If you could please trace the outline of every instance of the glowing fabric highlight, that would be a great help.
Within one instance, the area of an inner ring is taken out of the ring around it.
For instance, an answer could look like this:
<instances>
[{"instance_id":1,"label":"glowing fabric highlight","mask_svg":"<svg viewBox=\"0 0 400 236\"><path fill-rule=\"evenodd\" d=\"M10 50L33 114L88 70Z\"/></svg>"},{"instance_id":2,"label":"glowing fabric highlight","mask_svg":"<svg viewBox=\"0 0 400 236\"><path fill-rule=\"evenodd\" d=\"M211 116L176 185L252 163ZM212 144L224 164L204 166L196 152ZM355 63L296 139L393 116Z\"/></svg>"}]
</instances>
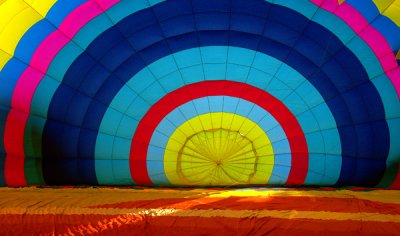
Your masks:
<instances>
[{"instance_id":1,"label":"glowing fabric highlight","mask_svg":"<svg viewBox=\"0 0 400 236\"><path fill-rule=\"evenodd\" d=\"M267 183L272 171L274 163L274 152L270 141L264 131L255 123L242 116L236 114L221 112L215 112L194 117L178 127L169 139L165 152L165 172L171 184L176 185L209 185L213 186L218 185L226 186L228 185L263 184Z\"/></svg>"}]
</instances>

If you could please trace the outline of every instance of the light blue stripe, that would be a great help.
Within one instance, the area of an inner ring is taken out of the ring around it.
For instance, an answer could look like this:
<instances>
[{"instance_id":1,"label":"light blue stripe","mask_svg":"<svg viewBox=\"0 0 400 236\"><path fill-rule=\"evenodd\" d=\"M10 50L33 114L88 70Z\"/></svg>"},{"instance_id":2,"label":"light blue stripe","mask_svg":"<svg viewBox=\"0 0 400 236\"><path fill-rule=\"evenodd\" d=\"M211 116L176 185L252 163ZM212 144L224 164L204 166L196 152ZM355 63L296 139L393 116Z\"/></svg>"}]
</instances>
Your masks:
<instances>
[{"instance_id":1,"label":"light blue stripe","mask_svg":"<svg viewBox=\"0 0 400 236\"><path fill-rule=\"evenodd\" d=\"M318 8L313 4L305 0L290 1L290 8L295 10L329 29L335 34L344 42L346 42L355 37L360 41L360 45L365 43L361 41L347 25L339 19L328 12ZM72 62L81 52L81 50L69 50L75 42L71 42L55 57L60 59L58 64L55 59L51 65L52 70L48 73L61 81L65 72ZM130 1L126 0L117 4L106 12L111 18L114 23L135 12L150 6L146 0ZM79 31L77 39L77 44L85 48L93 39L110 27L103 18L97 22L93 20L86 25ZM377 61L370 48L365 49L361 46L352 48L353 51L363 64L366 53L371 54L369 65L364 64L370 76L379 76L379 73L382 73L379 62ZM189 83L200 81L203 75L200 67L198 65L196 75L190 75L190 70L182 69L181 72ZM391 86L379 87L374 82L381 96L389 94L395 95L391 89ZM54 93L48 93L39 88L35 93L33 100L42 99L44 98L36 94L45 94L50 97L46 101L50 101ZM394 107L387 103L388 100L383 99L386 113L394 110L398 111L399 104L397 103ZM393 133L395 129L393 124L389 122L391 141L397 134ZM289 4L289 1L279 0L270 1L276 4L285 5ZM262 83L266 81L254 81L251 76L255 73L253 68L250 72L249 81ZM392 150L395 146L391 145L390 153L397 153ZM391 154L389 159L397 158ZM383 76L387 81L388 79L384 74ZM318 10L318 15L314 13ZM267 72L271 72L267 67ZM161 2L156 0L156 3ZM96 25L95 29L92 28ZM100 22L104 23L98 24Z\"/></svg>"},{"instance_id":2,"label":"light blue stripe","mask_svg":"<svg viewBox=\"0 0 400 236\"><path fill-rule=\"evenodd\" d=\"M310 18L314 15L315 11L318 10L318 14L311 19L327 27L331 30L344 42L354 37L352 32L347 25L329 13L315 7L316 6L305 0L300 0L295 2L291 2L289 7L297 11ZM97 22L95 20L88 23L78 34L76 40L79 45L83 47L88 44L102 32L111 26L106 22L104 17L99 17ZM149 7L149 3L144 0L140 1L123 1L110 9L107 13L115 23L121 20L128 15L139 10ZM66 61L62 62L64 68L60 70L53 69L53 72L57 73L56 78L61 80L63 74L70 64ZM353 50L362 63L364 54L365 56L365 50L363 54L362 49L353 48ZM366 67L366 69L372 68L376 71L381 72L375 68L379 68L379 62L373 57L375 67ZM65 59L65 55L68 55L70 50L63 50L63 52L59 54L61 59ZM273 3L283 5L288 4L288 1L276 0ZM388 94L387 87L383 88L378 88L381 94ZM390 107L385 101L385 108L386 112L390 111L394 107ZM393 128L390 123L389 126L390 126L392 141L396 134L393 133ZM41 98L35 98L37 94L42 94L41 89L38 89L33 100ZM377 73L373 71L367 71L371 76ZM151 2L151 4L159 3L160 1ZM391 153L395 153L392 150L393 146L391 144ZM47 94L51 98L53 94L49 93ZM96 29L93 27L96 22ZM185 75L190 74L185 71ZM75 57L77 55L73 55L71 58ZM196 76L201 75L198 72ZM371 51L368 47L367 51ZM400 105L396 104L396 108ZM358 45L355 42L354 45ZM46 99L49 101L52 99Z\"/></svg>"},{"instance_id":3,"label":"light blue stripe","mask_svg":"<svg viewBox=\"0 0 400 236\"><path fill-rule=\"evenodd\" d=\"M321 148L325 148L330 143L340 143L340 139L333 116L318 91L300 74L288 66L283 65L275 70L276 74L274 77L263 72L256 74L263 77L254 76L250 79L246 81L245 77L238 79L237 81L249 84L264 90L283 102L286 107L297 117L307 116L308 119L299 119L300 126L305 127L306 131L322 130L328 128L333 128L337 131L333 135L317 140L311 139L307 141L310 159L313 160L320 156L312 157L315 153L319 154ZM136 94L138 94L133 103L129 105L130 109L121 112L137 121L141 120L150 107L153 101L165 96L156 79L149 66L136 74L121 91L125 89L135 89ZM234 47L223 47L228 49L228 53L234 53L243 55L247 52L254 57L254 65L260 67L270 65L272 70L281 64L281 62L267 55L261 53L246 49ZM334 184L334 179L339 177L341 166L341 161L331 159L327 163L331 168L330 172L337 174L326 183L324 172L319 175L311 174L307 176L305 184ZM199 82L204 80L199 77L199 81L193 80L199 70L195 67L186 67L187 75L182 73L176 73L179 78L170 78L167 82L174 86L174 84L179 84L183 81L188 84L187 80L194 82ZM99 132L112 133L119 137L118 128L112 125L116 122L120 122L111 118L107 111L101 124ZM171 57L181 57L181 53L186 56L195 58L199 56L200 50L196 48L179 52L168 56L165 63L171 62ZM227 66L217 66L205 74L212 77L204 79L209 80L224 74ZM209 112L208 101L203 101L194 104L198 113L201 114ZM127 100L124 96L117 94L109 107L121 107ZM341 153L341 145L329 146L329 153ZM185 117L186 111L175 114L174 119L182 121ZM239 109L247 115L251 111L248 107L239 103ZM314 169L322 170L318 160L315 169L313 161L309 162L310 169ZM203 53L207 52L212 53L212 48L220 48L218 47L207 47L209 50L202 50L201 57L208 57ZM158 75L163 76L171 75L171 71L157 71ZM288 85L286 85L287 75L292 75ZM163 59L159 59L156 64L163 66ZM177 63L177 67L181 72L183 66ZM224 101L224 106L234 106ZM279 137L279 135L271 135L271 138ZM132 124L132 130L136 129L135 124ZM109 129L113 126L114 132ZM220 101L213 101L214 102L220 104ZM96 155L98 153L96 144ZM270 132L275 132L274 128ZM124 137L129 137L124 133ZM257 69L253 68L249 71ZM341 159L338 155L337 158Z\"/></svg>"},{"instance_id":4,"label":"light blue stripe","mask_svg":"<svg viewBox=\"0 0 400 236\"><path fill-rule=\"evenodd\" d=\"M391 83L389 78L386 76L380 63L373 51L345 22L331 13L319 8L311 2L307 0L290 1L282 0L265 0L268 2L288 7L298 12L313 21L323 26L328 29L340 39L354 54L360 61L367 72L371 80L379 92L383 102L385 113L387 118L393 118L392 111L396 111L395 117L400 117L400 103L393 104L396 99L390 99L387 97L397 97L397 92L394 90L393 85L381 86L381 82L376 81L383 78L387 82ZM396 137L396 128L389 123L389 128L391 140ZM396 153L391 149L395 148L392 144L390 147L390 153ZM390 154L388 160L397 158Z\"/></svg>"}]
</instances>

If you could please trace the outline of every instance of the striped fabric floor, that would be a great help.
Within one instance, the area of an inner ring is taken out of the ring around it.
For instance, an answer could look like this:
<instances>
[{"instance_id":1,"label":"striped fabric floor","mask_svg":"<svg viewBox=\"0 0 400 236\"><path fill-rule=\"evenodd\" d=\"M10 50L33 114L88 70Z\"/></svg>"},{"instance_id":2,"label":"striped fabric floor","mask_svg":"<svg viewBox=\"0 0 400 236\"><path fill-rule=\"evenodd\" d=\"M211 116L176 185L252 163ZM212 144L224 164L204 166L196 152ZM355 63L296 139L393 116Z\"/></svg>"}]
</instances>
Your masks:
<instances>
[{"instance_id":1,"label":"striped fabric floor","mask_svg":"<svg viewBox=\"0 0 400 236\"><path fill-rule=\"evenodd\" d=\"M390 190L322 190L249 188L243 189L144 189L110 188L35 188L0 188L0 235L66 235L109 234L151 235L281 235L400 235L400 191Z\"/></svg>"}]
</instances>

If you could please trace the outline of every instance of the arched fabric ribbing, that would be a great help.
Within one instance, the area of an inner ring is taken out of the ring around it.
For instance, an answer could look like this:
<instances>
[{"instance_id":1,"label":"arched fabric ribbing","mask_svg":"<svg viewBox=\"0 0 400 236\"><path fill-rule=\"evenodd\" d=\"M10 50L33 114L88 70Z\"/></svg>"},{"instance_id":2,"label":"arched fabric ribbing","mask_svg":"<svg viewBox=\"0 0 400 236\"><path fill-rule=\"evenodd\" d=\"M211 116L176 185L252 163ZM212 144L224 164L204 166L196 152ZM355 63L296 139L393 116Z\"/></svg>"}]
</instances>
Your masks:
<instances>
[{"instance_id":1,"label":"arched fabric ribbing","mask_svg":"<svg viewBox=\"0 0 400 236\"><path fill-rule=\"evenodd\" d=\"M399 20L395 5L368 0L363 5L356 1L316 0L281 1L263 0L189 0L138 0L52 1L30 2L15 0L0 3L0 68L0 185L19 186L30 184L68 184L225 185L245 184L345 186L349 185L399 187L400 134L400 70L397 59L400 42ZM195 166L206 169L211 177L196 176Z\"/></svg>"},{"instance_id":2,"label":"arched fabric ribbing","mask_svg":"<svg viewBox=\"0 0 400 236\"><path fill-rule=\"evenodd\" d=\"M222 2L218 4L222 10L217 14L218 9L208 8L209 4L196 2L201 12L190 17L176 9L173 30L157 22L172 16L157 16L158 11L164 14L174 3L169 2L161 3L152 9L147 9L128 17L112 28L105 32L89 46L87 50L72 64L65 76L64 81L55 94L49 109L49 119L54 120L63 120L63 122L46 122L43 142L48 142L58 136L57 140L66 140L71 143L65 156L77 156L88 147L93 147L95 140L89 130L98 128L102 115L113 96L125 82L147 64L176 51L194 47L216 45L229 45L248 48L273 56L290 65L305 76L320 92L334 115L342 141L343 160L340 184L343 179L349 180L355 169L361 168L354 177L356 182L373 185L379 182L385 167L385 158L388 152L388 131L384 119L384 111L377 91L369 80L365 71L353 54L335 37L327 30L287 8L272 5L263 1L254 1L258 8L268 14L258 18L257 26L267 28L262 36L249 31L252 21L240 18L240 25L231 30L230 16L242 8L232 6L230 13L227 9L228 2ZM59 181L70 176L84 178L94 176L92 157L83 157L67 161L71 164L62 164L63 154L59 155L55 144L44 149L44 160L50 162L44 173L48 173L48 181ZM102 80L98 78L103 78L104 82L92 99L85 95L86 87L79 87L81 81L94 85ZM64 106L56 106L62 101L78 101L83 110L87 109L88 119L80 111L76 117L76 111ZM64 125L62 123L70 123L78 126L74 130L70 129L63 139L59 136ZM95 67L103 67L101 76L89 71L98 59L101 63ZM376 173L374 179L364 178L368 168ZM141 18L150 25L147 28L137 23ZM182 10L190 10L192 6L182 2ZM320 47L323 42L329 42L329 48ZM371 116L374 121L367 125L363 125ZM82 168L89 167L79 175L78 167ZM314 44L313 51L306 48L310 43ZM177 27L178 22L192 27ZM208 24L215 24L211 30L207 28ZM195 26L193 23L193 17L199 21ZM121 57L110 59L114 53ZM74 175L61 173L72 171ZM356 160L355 156L363 157ZM83 135L88 138L82 140ZM91 149L87 153L94 153ZM83 180L70 180L78 182Z\"/></svg>"}]
</instances>

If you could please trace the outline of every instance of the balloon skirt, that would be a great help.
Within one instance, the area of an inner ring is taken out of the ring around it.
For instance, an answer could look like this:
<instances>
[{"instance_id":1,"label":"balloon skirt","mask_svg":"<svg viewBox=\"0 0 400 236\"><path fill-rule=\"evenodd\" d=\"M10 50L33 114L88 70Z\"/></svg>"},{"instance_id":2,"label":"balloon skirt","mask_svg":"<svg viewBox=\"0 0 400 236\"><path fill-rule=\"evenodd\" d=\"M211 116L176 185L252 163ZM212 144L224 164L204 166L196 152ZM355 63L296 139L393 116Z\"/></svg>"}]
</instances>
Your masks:
<instances>
[{"instance_id":1,"label":"balloon skirt","mask_svg":"<svg viewBox=\"0 0 400 236\"><path fill-rule=\"evenodd\" d=\"M344 189L300 189L256 188L234 189L201 189L105 188L79 188L73 187L47 188L31 187L27 188L0 188L0 235L84 235L91 234L116 235L274 235L400 235L400 191L392 190Z\"/></svg>"}]
</instances>

